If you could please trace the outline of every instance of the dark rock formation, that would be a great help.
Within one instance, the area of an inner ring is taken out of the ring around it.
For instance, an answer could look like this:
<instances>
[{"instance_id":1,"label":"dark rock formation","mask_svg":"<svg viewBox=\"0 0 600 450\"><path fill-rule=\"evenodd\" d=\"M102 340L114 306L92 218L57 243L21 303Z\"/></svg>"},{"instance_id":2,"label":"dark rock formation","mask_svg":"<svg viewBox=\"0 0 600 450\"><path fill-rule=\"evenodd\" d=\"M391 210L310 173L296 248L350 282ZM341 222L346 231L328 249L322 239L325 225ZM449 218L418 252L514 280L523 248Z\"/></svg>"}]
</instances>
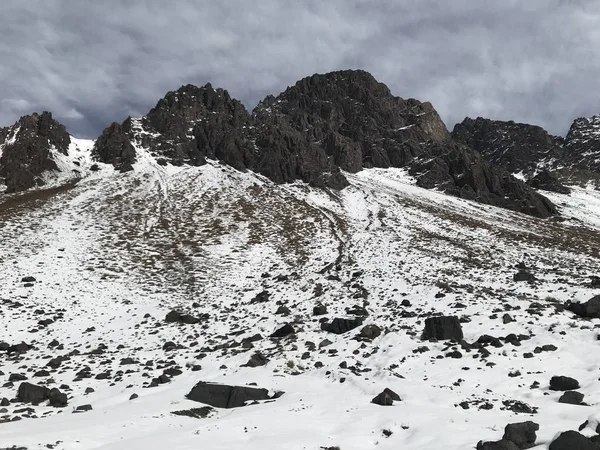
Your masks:
<instances>
[{"instance_id":1,"label":"dark rock formation","mask_svg":"<svg viewBox=\"0 0 600 450\"><path fill-rule=\"evenodd\" d=\"M101 162L114 165L115 169L125 172L132 169L132 165L136 160L136 152L134 147L131 142L131 118L127 118L122 125L115 123L103 131L102 135L96 141L91 155Z\"/></svg>"},{"instance_id":2,"label":"dark rock formation","mask_svg":"<svg viewBox=\"0 0 600 450\"><path fill-rule=\"evenodd\" d=\"M106 130L96 144L94 155L101 161L113 164L119 170L128 170L135 159L132 142L144 148L163 163L201 165L208 159L221 161L239 170L251 170L279 183L301 180L314 186L342 189L349 184L341 171L358 172L364 168L410 167L422 187L441 189L449 194L546 218L555 213L554 206L528 186L491 164L466 145L454 143L444 124L431 104L393 96L387 87L373 78L369 73L359 70L347 70L306 77L277 96L268 96L250 113L224 89L214 89L210 84L200 87L188 85L167 94L145 117L138 121L126 120L122 125L114 124Z\"/></svg>"},{"instance_id":3,"label":"dark rock formation","mask_svg":"<svg viewBox=\"0 0 600 450\"><path fill-rule=\"evenodd\" d=\"M513 281L519 282L524 281L535 281L535 276L527 270L525 269L520 269L513 277Z\"/></svg>"},{"instance_id":4,"label":"dark rock formation","mask_svg":"<svg viewBox=\"0 0 600 450\"><path fill-rule=\"evenodd\" d=\"M269 336L272 338L280 338L285 337L291 334L295 333L295 331L292 325L288 323L283 326L275 331L274 333Z\"/></svg>"},{"instance_id":5,"label":"dark rock formation","mask_svg":"<svg viewBox=\"0 0 600 450\"><path fill-rule=\"evenodd\" d=\"M571 430L561 433L549 446L549 450L600 450L600 445L593 442L588 438L576 431Z\"/></svg>"},{"instance_id":6,"label":"dark rock formation","mask_svg":"<svg viewBox=\"0 0 600 450\"><path fill-rule=\"evenodd\" d=\"M398 394L386 387L382 392L372 399L372 403L383 406L392 406L394 401L402 401Z\"/></svg>"},{"instance_id":7,"label":"dark rock formation","mask_svg":"<svg viewBox=\"0 0 600 450\"><path fill-rule=\"evenodd\" d=\"M534 188L543 190L557 192L563 194L568 194L572 191L562 184L558 177L557 173L546 170L542 170L534 176L527 180L527 184Z\"/></svg>"},{"instance_id":8,"label":"dark rock formation","mask_svg":"<svg viewBox=\"0 0 600 450\"><path fill-rule=\"evenodd\" d=\"M548 217L556 213L556 208L548 199L536 193L533 189L523 182L515 178L506 171L493 165L472 149L464 145L452 142L445 144L433 143L427 147L427 156L411 166L410 171L417 179L417 184L422 187L430 189L437 188L448 194L462 198L513 210L543 218Z\"/></svg>"},{"instance_id":9,"label":"dark rock formation","mask_svg":"<svg viewBox=\"0 0 600 450\"><path fill-rule=\"evenodd\" d=\"M38 404L47 400L49 395L50 390L44 386L40 386L32 384L27 382L20 383L18 390L17 398L20 402Z\"/></svg>"},{"instance_id":10,"label":"dark rock formation","mask_svg":"<svg viewBox=\"0 0 600 450\"><path fill-rule=\"evenodd\" d=\"M541 127L527 124L517 123L510 121L497 121L478 117L477 119L465 118L462 123L456 124L451 134L456 140L465 144L478 151L486 159L494 164L502 167L511 173L523 173L530 176L537 172L544 163L549 164L554 160L561 157L562 153L560 140L550 135Z\"/></svg>"},{"instance_id":11,"label":"dark rock formation","mask_svg":"<svg viewBox=\"0 0 600 450\"><path fill-rule=\"evenodd\" d=\"M577 302L567 304L567 309L577 315L586 318L600 318L600 295L598 295L593 297L585 303L581 303Z\"/></svg>"},{"instance_id":12,"label":"dark rock formation","mask_svg":"<svg viewBox=\"0 0 600 450\"><path fill-rule=\"evenodd\" d=\"M452 133L453 139L468 145L478 151L489 161L513 173L521 173L532 187L566 194L570 191L563 184L584 184L591 180L600 182L600 115L587 118L579 118L575 120L565 138L551 136L544 130L537 126L512 122L497 121L480 118L475 119L467 118L461 123L456 125Z\"/></svg>"},{"instance_id":13,"label":"dark rock formation","mask_svg":"<svg viewBox=\"0 0 600 450\"><path fill-rule=\"evenodd\" d=\"M513 442L508 440L502 439L503 440L492 442L485 442L481 441L476 445L476 450L520 450Z\"/></svg>"},{"instance_id":14,"label":"dark rock formation","mask_svg":"<svg viewBox=\"0 0 600 450\"><path fill-rule=\"evenodd\" d=\"M431 339L442 340L452 339L456 341L459 341L463 339L463 335L462 328L457 316L436 316L425 319L425 327L423 335L423 339L427 340Z\"/></svg>"},{"instance_id":15,"label":"dark rock formation","mask_svg":"<svg viewBox=\"0 0 600 450\"><path fill-rule=\"evenodd\" d=\"M596 115L588 118L579 118L574 121L569 130L565 139L565 149L562 160L571 170L565 172L576 182L585 181L590 178L598 180L600 173L600 116Z\"/></svg>"},{"instance_id":16,"label":"dark rock formation","mask_svg":"<svg viewBox=\"0 0 600 450\"><path fill-rule=\"evenodd\" d=\"M581 393L576 391L567 391L559 398L558 402L561 403L567 404L580 405L583 403L584 396L585 395Z\"/></svg>"},{"instance_id":17,"label":"dark rock formation","mask_svg":"<svg viewBox=\"0 0 600 450\"><path fill-rule=\"evenodd\" d=\"M539 429L539 424L529 421L524 422L509 424L505 427L505 431L503 439L513 442L519 449L527 449L534 446L537 437L536 433Z\"/></svg>"},{"instance_id":18,"label":"dark rock formation","mask_svg":"<svg viewBox=\"0 0 600 450\"><path fill-rule=\"evenodd\" d=\"M203 382L198 382L186 396L190 400L195 401L219 408L232 408L244 406L249 401L255 401L266 400L279 397L281 393L274 396L269 396L268 390L244 386L231 386L227 385Z\"/></svg>"},{"instance_id":19,"label":"dark rock formation","mask_svg":"<svg viewBox=\"0 0 600 450\"><path fill-rule=\"evenodd\" d=\"M579 382L575 379L570 377L562 376L553 376L550 381L550 390L559 391L569 391L578 389L580 387Z\"/></svg>"},{"instance_id":20,"label":"dark rock formation","mask_svg":"<svg viewBox=\"0 0 600 450\"><path fill-rule=\"evenodd\" d=\"M45 171L59 171L58 167L52 157L51 151L53 147L59 152L67 155L70 142L70 138L64 126L53 119L51 112L44 112L40 115L36 113L21 117L19 121L10 127L0 129L0 179L4 179L6 186L6 192L10 193L22 191L37 186L45 184L41 177Z\"/></svg>"},{"instance_id":21,"label":"dark rock formation","mask_svg":"<svg viewBox=\"0 0 600 450\"><path fill-rule=\"evenodd\" d=\"M355 328L362 325L364 318L357 318L351 319L339 318L335 318L330 322L332 323L324 322L321 325L321 330L329 332L336 334L342 334Z\"/></svg>"}]
</instances>

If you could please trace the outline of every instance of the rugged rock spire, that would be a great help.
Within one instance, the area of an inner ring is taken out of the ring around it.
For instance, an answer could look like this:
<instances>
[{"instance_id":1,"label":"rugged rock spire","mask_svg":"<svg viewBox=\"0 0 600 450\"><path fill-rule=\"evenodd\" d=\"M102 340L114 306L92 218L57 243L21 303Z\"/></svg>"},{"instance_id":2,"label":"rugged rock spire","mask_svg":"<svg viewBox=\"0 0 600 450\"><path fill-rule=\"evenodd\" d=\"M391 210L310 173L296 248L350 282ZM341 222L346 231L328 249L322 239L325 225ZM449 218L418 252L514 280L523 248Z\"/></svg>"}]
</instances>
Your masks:
<instances>
[{"instance_id":1,"label":"rugged rock spire","mask_svg":"<svg viewBox=\"0 0 600 450\"><path fill-rule=\"evenodd\" d=\"M70 138L64 126L53 119L51 112L44 112L40 115L36 113L21 117L19 121L10 127L0 128L0 178L4 178L7 193L25 190L35 186L44 184L42 177L44 171L59 170L52 156L53 149L67 156Z\"/></svg>"}]
</instances>

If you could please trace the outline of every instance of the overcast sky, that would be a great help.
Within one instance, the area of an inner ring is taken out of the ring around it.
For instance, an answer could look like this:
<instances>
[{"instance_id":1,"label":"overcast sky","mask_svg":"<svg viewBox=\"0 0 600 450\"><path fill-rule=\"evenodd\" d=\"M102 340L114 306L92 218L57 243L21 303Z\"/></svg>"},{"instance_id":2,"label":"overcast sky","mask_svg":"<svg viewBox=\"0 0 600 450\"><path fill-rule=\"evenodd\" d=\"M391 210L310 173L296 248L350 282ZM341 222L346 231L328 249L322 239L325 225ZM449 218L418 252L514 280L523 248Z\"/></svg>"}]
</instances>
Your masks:
<instances>
[{"instance_id":1,"label":"overcast sky","mask_svg":"<svg viewBox=\"0 0 600 450\"><path fill-rule=\"evenodd\" d=\"M14 123L20 115L48 109L76 136L95 137L111 122L145 114L168 91L189 83L201 85L207 82L226 89L250 109L268 93L276 94L306 75L348 68L363 68L389 86L394 95L432 102L450 129L467 115L533 123L546 127L552 134L565 134L574 118L600 113L600 0L569 0L371 0L208 0L106 0L102 1L46 0L41 2L3 1L0 19L0 127Z\"/></svg>"}]
</instances>

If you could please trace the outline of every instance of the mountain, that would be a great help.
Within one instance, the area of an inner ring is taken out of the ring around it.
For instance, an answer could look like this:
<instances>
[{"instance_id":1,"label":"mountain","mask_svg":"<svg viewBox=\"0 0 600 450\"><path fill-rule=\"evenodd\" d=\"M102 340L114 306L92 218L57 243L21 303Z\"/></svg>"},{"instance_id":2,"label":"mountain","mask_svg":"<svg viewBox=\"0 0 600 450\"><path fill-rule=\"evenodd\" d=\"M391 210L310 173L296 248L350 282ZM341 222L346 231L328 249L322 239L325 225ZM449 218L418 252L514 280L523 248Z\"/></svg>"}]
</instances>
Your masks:
<instances>
[{"instance_id":1,"label":"mountain","mask_svg":"<svg viewBox=\"0 0 600 450\"><path fill-rule=\"evenodd\" d=\"M2 130L2 168L18 163L44 186L19 184L0 197L0 331L0 448L34 449L213 448L367 449L449 450L508 448L592 448L598 438L598 365L591 356L596 351L600 286L600 192L590 185L568 184L569 192L544 191L544 196L509 173L527 178L527 168L500 168L477 144L450 134L430 104L397 98L364 71L345 71L305 78L276 97L268 97L250 113L221 88L185 86L168 94L146 115L109 126L95 142L72 138L62 147L39 125L41 116L24 117L32 132L22 135L19 124ZM20 160L14 142L32 143ZM44 167L40 172L29 164L38 153Z\"/></svg>"},{"instance_id":2,"label":"mountain","mask_svg":"<svg viewBox=\"0 0 600 450\"><path fill-rule=\"evenodd\" d=\"M143 118L126 120L121 124L113 124L103 132L94 147L94 155L99 161L110 164L121 171L130 170L136 158L136 148L143 148L162 164L180 164L203 165L207 159L219 160L239 170L250 170L263 175L279 184L301 180L313 186L341 189L349 184L340 170L355 173L365 168L409 167L417 177L419 185L429 188L439 188L450 194L542 217L549 217L557 212L553 204L530 188L501 169L490 164L470 148L455 143L431 104L394 97L385 85L378 82L368 72L348 70L304 78L276 97L267 96L250 115L239 101L232 99L225 90L212 88L210 84L203 87L186 86L168 94Z\"/></svg>"},{"instance_id":3,"label":"mountain","mask_svg":"<svg viewBox=\"0 0 600 450\"><path fill-rule=\"evenodd\" d=\"M541 127L509 121L497 121L481 118L474 119L468 118L455 126L452 134L454 139L473 148L482 154L486 160L504 168L512 174L517 174L535 188L559 192L568 192L566 185L585 185L590 182L597 185L600 180L600 117L594 116L590 118L578 118L574 122L565 138L551 136Z\"/></svg>"}]
</instances>

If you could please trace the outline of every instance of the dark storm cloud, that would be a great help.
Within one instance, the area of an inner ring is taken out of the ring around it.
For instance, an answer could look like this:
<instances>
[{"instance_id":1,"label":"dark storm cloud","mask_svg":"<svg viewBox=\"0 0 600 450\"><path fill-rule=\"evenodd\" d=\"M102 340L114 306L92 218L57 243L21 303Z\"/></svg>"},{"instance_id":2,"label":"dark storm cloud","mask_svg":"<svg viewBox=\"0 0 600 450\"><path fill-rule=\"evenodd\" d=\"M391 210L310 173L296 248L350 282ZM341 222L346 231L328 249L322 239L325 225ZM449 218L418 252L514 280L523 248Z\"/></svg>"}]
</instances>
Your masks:
<instances>
[{"instance_id":1,"label":"dark storm cloud","mask_svg":"<svg viewBox=\"0 0 600 450\"><path fill-rule=\"evenodd\" d=\"M303 0L157 1L104 1L46 0L42 2L5 2L0 20L0 125L12 124L20 115L47 108L75 134L94 137L112 121L121 121L128 115L143 115L168 91L188 83L225 87L250 109L268 93L276 94L303 76L345 68L363 68L388 85L395 95L431 101L450 127L468 115L541 124L557 135L565 133L573 118L600 112L600 1L530 0L491 2L476 0L380 0Z\"/></svg>"}]
</instances>

